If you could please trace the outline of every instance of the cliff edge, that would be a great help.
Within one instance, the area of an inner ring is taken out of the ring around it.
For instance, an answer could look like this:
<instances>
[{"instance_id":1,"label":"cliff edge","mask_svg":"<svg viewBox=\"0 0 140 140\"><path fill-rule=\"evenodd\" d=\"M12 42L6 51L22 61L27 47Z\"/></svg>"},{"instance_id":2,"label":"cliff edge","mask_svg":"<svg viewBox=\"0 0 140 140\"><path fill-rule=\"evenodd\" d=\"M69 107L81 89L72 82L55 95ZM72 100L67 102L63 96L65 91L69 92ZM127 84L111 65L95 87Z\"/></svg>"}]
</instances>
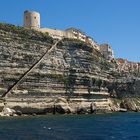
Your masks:
<instances>
[{"instance_id":1,"label":"cliff edge","mask_svg":"<svg viewBox=\"0 0 140 140\"><path fill-rule=\"evenodd\" d=\"M91 113L119 111L140 111L140 102L139 98L140 92L140 88L139 71L127 72L120 70L116 60L110 61L112 62L107 61L101 53L91 46L79 40L65 38L59 41L50 37L47 33L42 33L37 31L14 26L15 25L0 24L0 94L1 98L0 109L3 113L8 108L17 114L31 114L64 113ZM58 42L54 48L45 56L44 53L52 47L57 42ZM34 67L33 67L40 59L43 55L44 56L38 64ZM17 83L17 85L11 90L12 86ZM23 77L21 81L19 80Z\"/></svg>"}]
</instances>

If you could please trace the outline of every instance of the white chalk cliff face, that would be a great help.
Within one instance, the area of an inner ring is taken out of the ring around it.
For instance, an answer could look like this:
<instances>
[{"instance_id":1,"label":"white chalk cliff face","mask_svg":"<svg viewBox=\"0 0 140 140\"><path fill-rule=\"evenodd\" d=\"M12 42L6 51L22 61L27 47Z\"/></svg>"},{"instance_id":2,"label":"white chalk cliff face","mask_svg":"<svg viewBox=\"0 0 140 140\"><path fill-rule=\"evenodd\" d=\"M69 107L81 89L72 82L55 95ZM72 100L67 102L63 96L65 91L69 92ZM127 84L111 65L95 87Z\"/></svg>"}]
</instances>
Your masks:
<instances>
[{"instance_id":1,"label":"white chalk cliff face","mask_svg":"<svg viewBox=\"0 0 140 140\"><path fill-rule=\"evenodd\" d=\"M109 62L104 59L100 52L80 41L76 40L68 39L64 39L58 43L52 51L42 59L32 70L32 66L44 55L44 53L48 50L54 45L57 40L53 39L46 34L41 33L33 30L29 30L19 27L12 26L10 25L0 24L0 96L4 95L30 68L31 70L27 75L18 83L14 89L9 92L1 101L1 112L5 108L13 109L17 112L21 114L30 114L37 113L35 114L58 113L91 113L95 112L118 111L121 107L129 110L139 110L139 104L135 107L123 99L139 97L140 93L138 75L138 73L135 77L133 73L128 74L124 73L119 73L117 69L118 67L115 62Z\"/></svg>"}]
</instances>

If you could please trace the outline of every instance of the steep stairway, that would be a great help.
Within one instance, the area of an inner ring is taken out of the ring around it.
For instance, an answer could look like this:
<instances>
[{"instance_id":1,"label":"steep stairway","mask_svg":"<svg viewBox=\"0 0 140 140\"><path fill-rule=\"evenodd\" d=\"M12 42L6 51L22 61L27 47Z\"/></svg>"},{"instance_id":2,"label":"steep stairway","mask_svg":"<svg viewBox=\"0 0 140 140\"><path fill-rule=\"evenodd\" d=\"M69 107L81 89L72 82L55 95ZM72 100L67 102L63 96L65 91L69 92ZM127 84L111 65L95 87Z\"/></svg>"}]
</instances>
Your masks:
<instances>
[{"instance_id":1,"label":"steep stairway","mask_svg":"<svg viewBox=\"0 0 140 140\"><path fill-rule=\"evenodd\" d=\"M24 78L27 77L28 74L38 65L39 65L42 60L50 53L54 50L57 45L62 39L57 41L56 42L56 43L42 55L40 59L26 71L18 80L19 81L17 81L2 95L2 99L3 98L7 95L13 91L11 90L14 90L18 85L21 81L23 81Z\"/></svg>"}]
</instances>

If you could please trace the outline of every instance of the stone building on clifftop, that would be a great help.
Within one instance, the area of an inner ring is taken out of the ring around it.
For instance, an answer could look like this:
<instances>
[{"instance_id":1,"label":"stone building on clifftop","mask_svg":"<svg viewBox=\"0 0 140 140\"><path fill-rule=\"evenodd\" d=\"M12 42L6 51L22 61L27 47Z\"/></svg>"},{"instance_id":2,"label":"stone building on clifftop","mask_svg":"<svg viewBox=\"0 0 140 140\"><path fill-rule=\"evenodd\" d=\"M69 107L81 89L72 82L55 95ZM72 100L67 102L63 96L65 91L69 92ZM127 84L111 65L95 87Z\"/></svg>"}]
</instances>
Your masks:
<instances>
[{"instance_id":1,"label":"stone building on clifftop","mask_svg":"<svg viewBox=\"0 0 140 140\"><path fill-rule=\"evenodd\" d=\"M39 13L34 11L30 11L26 10L24 13L24 27L27 28L34 29L44 33L47 33L52 37L56 39L68 38L73 39L77 39L82 41L92 46L98 51L99 51L103 54L106 59L110 61L110 60L114 59L114 54L112 48L111 49L110 45L106 44L98 45L91 37L86 35L85 33L78 29L74 28L69 28L65 30L52 29L48 28L40 28L40 15Z\"/></svg>"},{"instance_id":2,"label":"stone building on clifftop","mask_svg":"<svg viewBox=\"0 0 140 140\"><path fill-rule=\"evenodd\" d=\"M85 34L85 33L78 29L74 28L69 28L65 30L52 29L48 28L40 28L40 15L39 13L34 11L30 11L26 10L24 13L24 27L27 28L34 29L42 32L44 33L48 32L51 37L58 39L66 38L77 39L87 43L91 45L96 49L99 51L100 49L99 50L99 45L90 37Z\"/></svg>"},{"instance_id":3,"label":"stone building on clifftop","mask_svg":"<svg viewBox=\"0 0 140 140\"><path fill-rule=\"evenodd\" d=\"M40 14L39 13L34 11L30 11L26 10L24 13L24 27L32 29L36 29L39 30L40 28Z\"/></svg>"},{"instance_id":4,"label":"stone building on clifftop","mask_svg":"<svg viewBox=\"0 0 140 140\"><path fill-rule=\"evenodd\" d=\"M131 73L129 72L134 72L139 73L140 71L140 63L135 62L131 62L126 59L118 58L116 60L119 67L118 66L119 70L119 71L123 71L127 72Z\"/></svg>"},{"instance_id":5,"label":"stone building on clifftop","mask_svg":"<svg viewBox=\"0 0 140 140\"><path fill-rule=\"evenodd\" d=\"M114 59L114 53L110 45L108 44L101 44L100 47L100 51L103 55L105 58L105 59L110 60Z\"/></svg>"}]
</instances>

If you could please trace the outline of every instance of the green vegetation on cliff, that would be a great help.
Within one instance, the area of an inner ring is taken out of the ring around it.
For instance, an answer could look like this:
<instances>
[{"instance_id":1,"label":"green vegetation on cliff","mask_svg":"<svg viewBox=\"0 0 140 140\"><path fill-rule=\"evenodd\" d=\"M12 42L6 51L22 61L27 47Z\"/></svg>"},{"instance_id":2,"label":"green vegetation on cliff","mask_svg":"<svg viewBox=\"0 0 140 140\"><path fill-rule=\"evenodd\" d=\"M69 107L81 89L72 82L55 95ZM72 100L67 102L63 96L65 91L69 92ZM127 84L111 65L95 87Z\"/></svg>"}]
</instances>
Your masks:
<instances>
[{"instance_id":1,"label":"green vegetation on cliff","mask_svg":"<svg viewBox=\"0 0 140 140\"><path fill-rule=\"evenodd\" d=\"M42 41L47 41L49 43L53 43L53 39L46 33L43 33L32 29L28 29L20 26L16 26L11 24L0 23L0 30L1 30L11 33L18 34L19 37L22 37L22 39L27 40L27 39L30 40L28 39Z\"/></svg>"}]
</instances>

